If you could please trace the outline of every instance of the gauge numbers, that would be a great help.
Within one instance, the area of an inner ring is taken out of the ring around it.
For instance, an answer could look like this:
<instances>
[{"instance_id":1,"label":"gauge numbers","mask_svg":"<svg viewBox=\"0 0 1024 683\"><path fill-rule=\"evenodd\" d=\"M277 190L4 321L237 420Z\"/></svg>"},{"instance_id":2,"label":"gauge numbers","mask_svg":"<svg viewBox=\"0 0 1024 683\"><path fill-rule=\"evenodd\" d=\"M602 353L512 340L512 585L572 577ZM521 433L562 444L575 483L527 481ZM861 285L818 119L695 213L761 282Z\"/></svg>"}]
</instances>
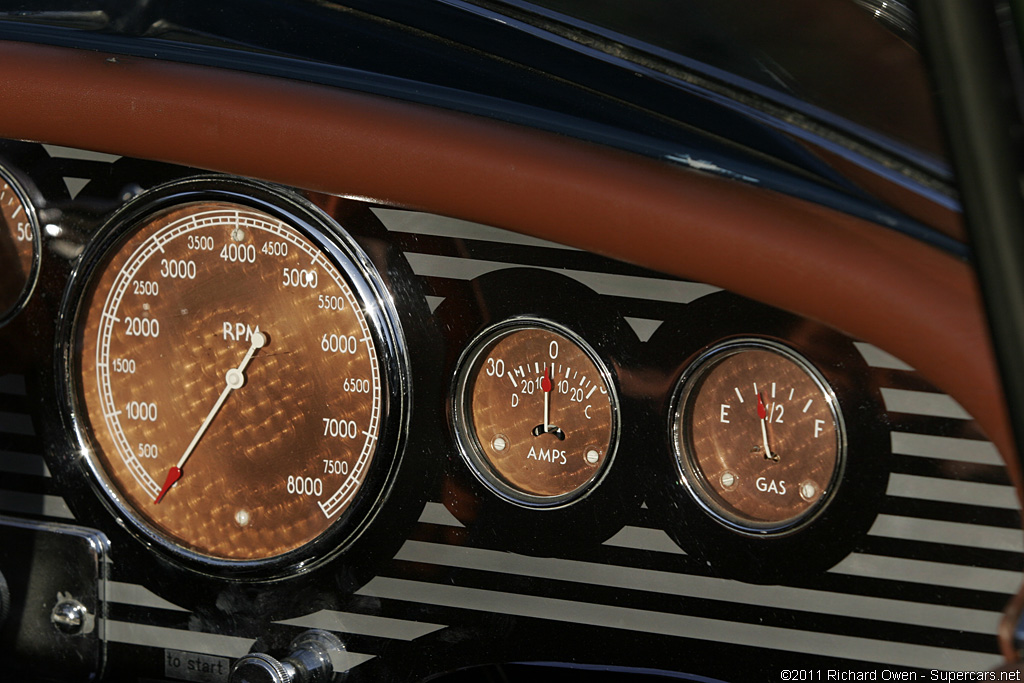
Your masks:
<instances>
[{"instance_id":1,"label":"gauge numbers","mask_svg":"<svg viewBox=\"0 0 1024 683\"><path fill-rule=\"evenodd\" d=\"M593 484L606 467L616 440L617 406L607 370L585 343L567 330L544 321L520 320L485 333L472 347L458 378L456 425L463 450L471 466L484 483L507 499L529 505L554 505L575 499Z\"/></svg>"},{"instance_id":2,"label":"gauge numbers","mask_svg":"<svg viewBox=\"0 0 1024 683\"><path fill-rule=\"evenodd\" d=\"M225 561L260 561L290 552L316 539L351 505L372 465L381 425L382 387L380 363L363 302L348 279L358 277L350 266L344 273L306 233L266 212L231 202L192 202L150 215L101 261L87 288L78 321L81 396L96 447L89 460L117 503L170 548Z\"/></svg>"},{"instance_id":3,"label":"gauge numbers","mask_svg":"<svg viewBox=\"0 0 1024 683\"><path fill-rule=\"evenodd\" d=\"M786 532L809 520L832 496L846 451L842 422L833 392L810 363L786 347L764 340L746 340L719 345L700 358L684 383L674 425L677 458L687 485L706 509L723 522L738 529L758 533Z\"/></svg>"},{"instance_id":4,"label":"gauge numbers","mask_svg":"<svg viewBox=\"0 0 1024 683\"><path fill-rule=\"evenodd\" d=\"M38 256L38 235L32 207L20 189L0 171L0 322L9 318L20 309L27 298L34 280L34 273Z\"/></svg>"}]
</instances>

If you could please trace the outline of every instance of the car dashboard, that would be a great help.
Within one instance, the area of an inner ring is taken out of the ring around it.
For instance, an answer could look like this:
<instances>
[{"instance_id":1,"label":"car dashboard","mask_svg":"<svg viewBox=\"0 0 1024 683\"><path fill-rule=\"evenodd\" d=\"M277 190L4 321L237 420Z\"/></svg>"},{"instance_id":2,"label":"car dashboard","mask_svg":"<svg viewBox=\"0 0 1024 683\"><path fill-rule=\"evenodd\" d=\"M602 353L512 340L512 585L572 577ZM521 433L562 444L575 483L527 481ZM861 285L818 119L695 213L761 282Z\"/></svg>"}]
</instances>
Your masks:
<instances>
[{"instance_id":1,"label":"car dashboard","mask_svg":"<svg viewBox=\"0 0 1024 683\"><path fill-rule=\"evenodd\" d=\"M5 62L21 66L7 80L0 124L5 312L0 330L0 570L7 588L0 637L18 675L39 680L237 681L257 670L272 680L424 680L443 675L527 677L540 667L711 680L857 680L871 672L897 680L991 670L1003 663L1024 562L1016 468L1003 458L1012 448L977 293L952 201L924 188L909 202L869 159L859 171L889 189L888 203L837 190L837 183L767 163L732 163L694 149L660 158L479 114L294 78L73 46L59 33L0 45ZM836 162L835 146L819 141L815 153Z\"/></svg>"}]
</instances>

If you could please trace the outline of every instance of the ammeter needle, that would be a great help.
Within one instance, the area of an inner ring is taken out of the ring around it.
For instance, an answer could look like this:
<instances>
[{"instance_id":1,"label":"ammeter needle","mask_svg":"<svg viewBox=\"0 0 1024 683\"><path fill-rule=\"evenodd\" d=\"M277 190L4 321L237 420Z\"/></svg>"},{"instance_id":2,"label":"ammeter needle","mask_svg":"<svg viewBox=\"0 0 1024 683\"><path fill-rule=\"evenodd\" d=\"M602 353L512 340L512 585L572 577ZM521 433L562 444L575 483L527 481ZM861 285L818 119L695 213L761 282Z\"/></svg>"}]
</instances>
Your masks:
<instances>
[{"instance_id":1,"label":"ammeter needle","mask_svg":"<svg viewBox=\"0 0 1024 683\"><path fill-rule=\"evenodd\" d=\"M254 332L251 337L251 344L246 354L238 367L229 369L225 375L226 386L220 395L176 465L170 468L162 488L153 504L158 504L172 485L182 477L182 468L211 424L213 419L220 409L231 392L243 386L245 382L244 372L257 350L266 344L266 336L260 332Z\"/></svg>"},{"instance_id":2,"label":"ammeter needle","mask_svg":"<svg viewBox=\"0 0 1024 683\"><path fill-rule=\"evenodd\" d=\"M553 384L550 375L550 368L545 367L545 373L541 380L541 387L544 393L544 433L550 432L550 395L553 388Z\"/></svg>"}]
</instances>

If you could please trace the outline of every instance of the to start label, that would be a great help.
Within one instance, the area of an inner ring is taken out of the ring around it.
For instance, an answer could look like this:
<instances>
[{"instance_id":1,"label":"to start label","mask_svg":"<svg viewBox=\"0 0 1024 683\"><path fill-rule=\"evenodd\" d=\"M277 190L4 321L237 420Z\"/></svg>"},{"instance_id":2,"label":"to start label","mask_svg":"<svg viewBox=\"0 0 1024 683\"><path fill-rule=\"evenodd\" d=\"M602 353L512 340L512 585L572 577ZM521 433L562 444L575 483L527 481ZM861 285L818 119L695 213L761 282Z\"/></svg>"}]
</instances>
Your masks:
<instances>
[{"instance_id":1,"label":"to start label","mask_svg":"<svg viewBox=\"0 0 1024 683\"><path fill-rule=\"evenodd\" d=\"M230 659L190 652L166 649L164 661L165 677L201 683L227 683L230 671Z\"/></svg>"}]
</instances>

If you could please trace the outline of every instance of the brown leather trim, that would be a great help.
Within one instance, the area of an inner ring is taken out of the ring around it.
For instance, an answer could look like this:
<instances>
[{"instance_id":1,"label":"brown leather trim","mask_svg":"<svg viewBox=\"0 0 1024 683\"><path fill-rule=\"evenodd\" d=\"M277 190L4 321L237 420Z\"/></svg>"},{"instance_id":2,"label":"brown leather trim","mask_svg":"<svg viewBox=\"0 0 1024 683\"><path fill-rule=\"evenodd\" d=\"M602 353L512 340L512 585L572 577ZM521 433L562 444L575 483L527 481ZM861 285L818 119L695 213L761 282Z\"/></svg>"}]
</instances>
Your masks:
<instances>
[{"instance_id":1,"label":"brown leather trim","mask_svg":"<svg viewBox=\"0 0 1024 683\"><path fill-rule=\"evenodd\" d=\"M913 218L960 242L966 242L968 238L962 215L958 212L931 201L901 186L865 169L837 154L821 147L805 144L807 149L821 158L847 179L865 189L874 197L878 198Z\"/></svg>"},{"instance_id":2,"label":"brown leather trim","mask_svg":"<svg viewBox=\"0 0 1024 683\"><path fill-rule=\"evenodd\" d=\"M214 69L18 43L2 43L0 53L5 73L0 90L0 136L49 142L257 177L303 188L367 198L507 228L601 253L676 275L713 284L832 325L903 358L975 416L1006 458L1014 482L1021 481L974 277L968 266L945 254L890 230L793 198L567 138L461 114L308 84Z\"/></svg>"}]
</instances>

